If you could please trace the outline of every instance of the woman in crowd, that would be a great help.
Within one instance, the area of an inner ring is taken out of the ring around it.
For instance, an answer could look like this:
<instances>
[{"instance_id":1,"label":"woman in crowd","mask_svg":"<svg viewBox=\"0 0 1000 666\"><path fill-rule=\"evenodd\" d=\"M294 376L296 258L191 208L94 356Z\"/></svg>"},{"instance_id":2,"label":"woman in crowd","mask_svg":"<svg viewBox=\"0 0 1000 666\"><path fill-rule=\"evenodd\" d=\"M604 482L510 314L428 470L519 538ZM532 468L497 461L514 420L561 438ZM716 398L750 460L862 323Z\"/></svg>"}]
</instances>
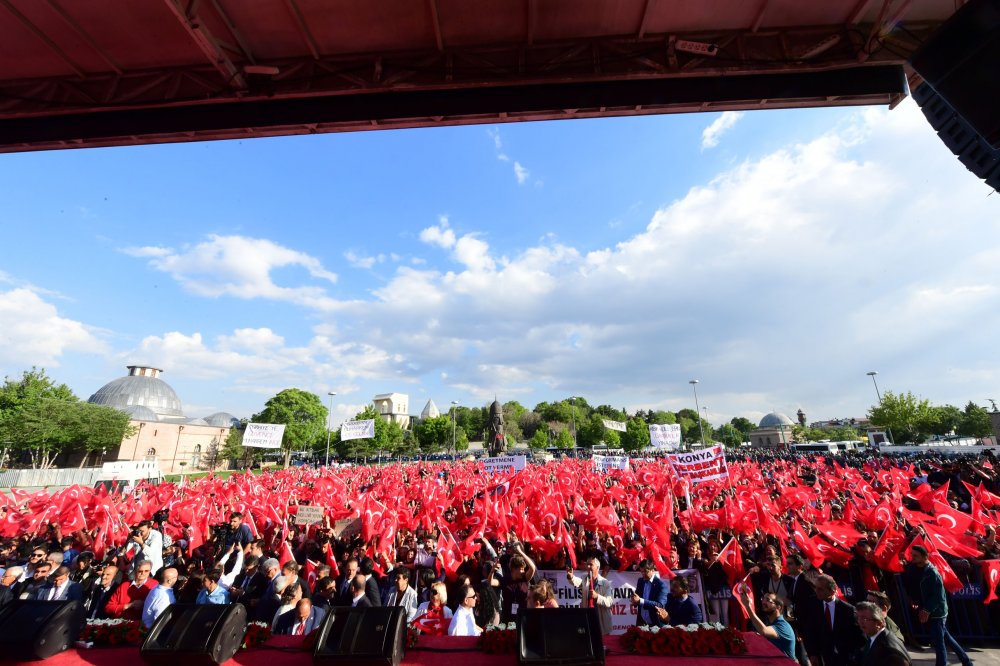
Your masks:
<instances>
[{"instance_id":1,"label":"woman in crowd","mask_svg":"<svg viewBox=\"0 0 1000 666\"><path fill-rule=\"evenodd\" d=\"M429 600L420 604L414 621L420 628L423 633L440 636L447 634L450 622L453 617L453 612L447 605L448 597L445 584L437 580L429 588Z\"/></svg>"}]
</instances>

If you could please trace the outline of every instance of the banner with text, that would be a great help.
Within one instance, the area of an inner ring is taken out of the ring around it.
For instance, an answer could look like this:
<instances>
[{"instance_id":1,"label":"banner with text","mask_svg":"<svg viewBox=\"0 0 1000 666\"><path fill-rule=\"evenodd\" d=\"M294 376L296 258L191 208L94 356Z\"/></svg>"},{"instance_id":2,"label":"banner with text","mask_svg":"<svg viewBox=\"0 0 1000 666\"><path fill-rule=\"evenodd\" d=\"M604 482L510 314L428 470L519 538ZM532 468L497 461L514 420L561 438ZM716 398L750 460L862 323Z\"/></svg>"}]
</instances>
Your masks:
<instances>
[{"instance_id":1,"label":"banner with text","mask_svg":"<svg viewBox=\"0 0 1000 666\"><path fill-rule=\"evenodd\" d=\"M689 478L692 484L715 479L728 477L728 469L726 464L724 450L721 444L703 449L685 453L667 454L670 464L679 476Z\"/></svg>"},{"instance_id":2,"label":"banner with text","mask_svg":"<svg viewBox=\"0 0 1000 666\"><path fill-rule=\"evenodd\" d=\"M604 419L603 422L604 427L608 429L623 432L627 432L627 428L625 423L606 419Z\"/></svg>"},{"instance_id":3,"label":"banner with text","mask_svg":"<svg viewBox=\"0 0 1000 666\"><path fill-rule=\"evenodd\" d=\"M674 450L679 447L681 439L681 428L679 424L649 424L650 443L652 447L669 450Z\"/></svg>"},{"instance_id":4,"label":"banner with text","mask_svg":"<svg viewBox=\"0 0 1000 666\"><path fill-rule=\"evenodd\" d=\"M367 420L347 421L342 424L340 437L342 441L366 438L373 438L375 435L375 423L373 418Z\"/></svg>"},{"instance_id":5,"label":"banner with text","mask_svg":"<svg viewBox=\"0 0 1000 666\"><path fill-rule=\"evenodd\" d=\"M639 572L623 572L611 571L606 575L614 587L611 611L612 615L612 634L622 634L631 626L635 626L637 621L637 611L630 601L640 576ZM549 580L553 587L556 599L561 607L580 607L582 592L574 588L567 579L566 571L542 570L536 573L536 581L542 578ZM675 575L687 578L690 589L689 596L701 608L703 617L707 618L700 573L694 569L674 570ZM584 578L586 572L578 571L573 574L580 578Z\"/></svg>"},{"instance_id":6,"label":"banner with text","mask_svg":"<svg viewBox=\"0 0 1000 666\"><path fill-rule=\"evenodd\" d=\"M526 467L526 455L514 455L512 456L503 456L487 458L483 459L483 464L486 471L493 473L501 473L521 471Z\"/></svg>"},{"instance_id":7,"label":"banner with text","mask_svg":"<svg viewBox=\"0 0 1000 666\"><path fill-rule=\"evenodd\" d=\"M594 454L592 459L595 471L607 472L612 469L619 470L629 470L629 456L607 456L598 454Z\"/></svg>"},{"instance_id":8,"label":"banner with text","mask_svg":"<svg viewBox=\"0 0 1000 666\"><path fill-rule=\"evenodd\" d=\"M279 449L281 445L285 424L280 424L248 423L244 432L242 442L242 446L246 447Z\"/></svg>"}]
</instances>

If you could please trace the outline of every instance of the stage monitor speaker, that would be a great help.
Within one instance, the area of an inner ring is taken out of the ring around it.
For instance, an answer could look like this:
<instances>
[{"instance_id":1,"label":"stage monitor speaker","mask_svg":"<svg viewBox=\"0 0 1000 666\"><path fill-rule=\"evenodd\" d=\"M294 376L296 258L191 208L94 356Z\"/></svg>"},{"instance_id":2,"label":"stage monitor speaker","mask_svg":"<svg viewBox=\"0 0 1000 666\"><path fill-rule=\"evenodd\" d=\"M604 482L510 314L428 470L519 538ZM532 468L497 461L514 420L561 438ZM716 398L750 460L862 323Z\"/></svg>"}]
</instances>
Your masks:
<instances>
[{"instance_id":1,"label":"stage monitor speaker","mask_svg":"<svg viewBox=\"0 0 1000 666\"><path fill-rule=\"evenodd\" d=\"M17 600L0 609L0 661L28 661L46 659L65 650L76 642L85 624L85 612L81 601L59 601Z\"/></svg>"},{"instance_id":2,"label":"stage monitor speaker","mask_svg":"<svg viewBox=\"0 0 1000 666\"><path fill-rule=\"evenodd\" d=\"M175 604L168 607L155 622L140 649L140 655L145 662L159 666L172 666L182 659L186 666L205 666L221 664L233 657L243 642L247 625L247 612L243 604L215 605Z\"/></svg>"},{"instance_id":3,"label":"stage monitor speaker","mask_svg":"<svg viewBox=\"0 0 1000 666\"><path fill-rule=\"evenodd\" d=\"M911 58L911 66L994 149L1000 148L1000 0L972 0L963 6L937 30L928 39Z\"/></svg>"},{"instance_id":4,"label":"stage monitor speaker","mask_svg":"<svg viewBox=\"0 0 1000 666\"><path fill-rule=\"evenodd\" d=\"M403 607L342 608L331 607L320 628L313 655L314 662L342 666L363 666L375 664L398 666L403 659L406 628L406 613Z\"/></svg>"},{"instance_id":5,"label":"stage monitor speaker","mask_svg":"<svg viewBox=\"0 0 1000 666\"><path fill-rule=\"evenodd\" d=\"M525 609L520 618L518 629L518 663L536 666L579 666L602 665L606 662L598 610L586 608L539 609Z\"/></svg>"}]
</instances>

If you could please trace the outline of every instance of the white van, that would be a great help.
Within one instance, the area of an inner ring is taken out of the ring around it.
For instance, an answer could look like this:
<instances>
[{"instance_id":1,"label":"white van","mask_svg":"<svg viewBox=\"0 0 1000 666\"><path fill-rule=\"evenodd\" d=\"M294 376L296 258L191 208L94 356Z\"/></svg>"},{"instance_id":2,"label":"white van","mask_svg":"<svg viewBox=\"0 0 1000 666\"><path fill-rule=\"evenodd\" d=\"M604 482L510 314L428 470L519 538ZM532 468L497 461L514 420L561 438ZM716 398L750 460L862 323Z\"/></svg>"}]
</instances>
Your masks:
<instances>
[{"instance_id":1,"label":"white van","mask_svg":"<svg viewBox=\"0 0 1000 666\"><path fill-rule=\"evenodd\" d=\"M164 480L157 461L153 459L140 461L117 461L104 463L95 486L105 485L110 492L115 484L119 490L132 489L143 479L156 485Z\"/></svg>"}]
</instances>

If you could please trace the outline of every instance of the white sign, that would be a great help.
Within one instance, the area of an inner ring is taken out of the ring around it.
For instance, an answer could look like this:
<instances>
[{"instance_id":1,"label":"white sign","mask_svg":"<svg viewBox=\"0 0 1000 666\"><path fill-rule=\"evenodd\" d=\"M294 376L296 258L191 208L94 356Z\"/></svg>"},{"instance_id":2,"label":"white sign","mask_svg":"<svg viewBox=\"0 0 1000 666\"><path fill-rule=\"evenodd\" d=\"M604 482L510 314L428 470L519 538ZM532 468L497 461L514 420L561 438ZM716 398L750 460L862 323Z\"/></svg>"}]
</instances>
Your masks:
<instances>
[{"instance_id":1,"label":"white sign","mask_svg":"<svg viewBox=\"0 0 1000 666\"><path fill-rule=\"evenodd\" d=\"M319 524L323 522L324 511L324 507L312 505L299 505L296 513L295 522L296 525L306 525Z\"/></svg>"},{"instance_id":2,"label":"white sign","mask_svg":"<svg viewBox=\"0 0 1000 666\"><path fill-rule=\"evenodd\" d=\"M629 470L629 456L608 456L596 454L593 457L594 470L599 471L606 472L613 469L620 470Z\"/></svg>"},{"instance_id":3,"label":"white sign","mask_svg":"<svg viewBox=\"0 0 1000 666\"><path fill-rule=\"evenodd\" d=\"M354 440L354 439L371 438L375 437L375 430L374 419L350 421L344 422L341 427L340 436L341 441Z\"/></svg>"},{"instance_id":4,"label":"white sign","mask_svg":"<svg viewBox=\"0 0 1000 666\"><path fill-rule=\"evenodd\" d=\"M680 445L681 437L681 426L678 424L649 424L649 430L650 438L652 447L669 450L675 450Z\"/></svg>"},{"instance_id":5,"label":"white sign","mask_svg":"<svg viewBox=\"0 0 1000 666\"><path fill-rule=\"evenodd\" d=\"M248 423L243 436L242 446L250 447L276 449L281 448L281 444L285 427L283 424Z\"/></svg>"},{"instance_id":6,"label":"white sign","mask_svg":"<svg viewBox=\"0 0 1000 666\"><path fill-rule=\"evenodd\" d=\"M502 473L519 471L524 469L526 465L526 455L514 455L512 456L503 456L486 458L482 461L486 471L493 473Z\"/></svg>"},{"instance_id":7,"label":"white sign","mask_svg":"<svg viewBox=\"0 0 1000 666\"><path fill-rule=\"evenodd\" d=\"M603 422L604 427L610 430L614 430L622 432L627 432L627 428L625 423L606 419L604 419Z\"/></svg>"},{"instance_id":8,"label":"white sign","mask_svg":"<svg viewBox=\"0 0 1000 666\"><path fill-rule=\"evenodd\" d=\"M888 438L885 432L881 431L869 431L868 434L869 443L873 448L880 449L882 445L887 445L889 442Z\"/></svg>"},{"instance_id":9,"label":"white sign","mask_svg":"<svg viewBox=\"0 0 1000 666\"><path fill-rule=\"evenodd\" d=\"M717 445L703 449L684 453L667 454L668 459L675 472L680 476L689 478L692 484L715 479L728 477L728 470L722 445Z\"/></svg>"},{"instance_id":10,"label":"white sign","mask_svg":"<svg viewBox=\"0 0 1000 666\"><path fill-rule=\"evenodd\" d=\"M637 617L636 608L631 605L631 598L640 576L640 572L625 572L609 571L607 577L614 587L611 610L612 618L612 634L623 634L630 627L636 625ZM536 579L543 578L549 580L553 587L556 599L561 607L580 607L582 592L574 588L567 579L566 571L543 570L536 573ZM673 570L675 575L687 578L690 587L689 596L701 608L703 617L708 622L700 573L695 569ZM586 572L574 572L575 577L584 578ZM668 586L670 581L663 580Z\"/></svg>"}]
</instances>

